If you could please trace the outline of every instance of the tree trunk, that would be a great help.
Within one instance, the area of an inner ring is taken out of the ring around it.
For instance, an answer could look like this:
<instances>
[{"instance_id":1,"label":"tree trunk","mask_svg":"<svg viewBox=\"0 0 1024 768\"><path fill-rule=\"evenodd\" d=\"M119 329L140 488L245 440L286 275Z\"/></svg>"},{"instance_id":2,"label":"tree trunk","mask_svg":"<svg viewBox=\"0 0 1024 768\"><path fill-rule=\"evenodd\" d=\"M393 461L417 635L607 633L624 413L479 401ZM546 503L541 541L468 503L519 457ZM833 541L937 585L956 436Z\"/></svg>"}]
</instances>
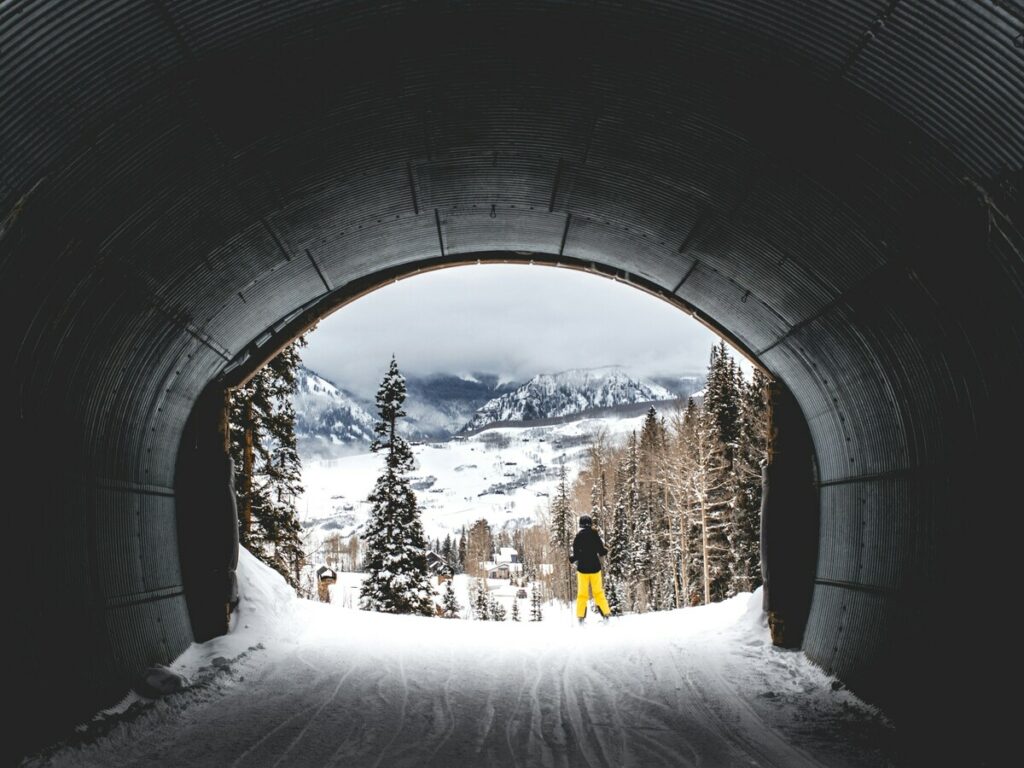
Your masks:
<instances>
[{"instance_id":1,"label":"tree trunk","mask_svg":"<svg viewBox=\"0 0 1024 768\"><path fill-rule=\"evenodd\" d=\"M677 561L673 566L673 583L674 607L677 609L681 607L680 594L679 564Z\"/></svg>"},{"instance_id":2,"label":"tree trunk","mask_svg":"<svg viewBox=\"0 0 1024 768\"><path fill-rule=\"evenodd\" d=\"M243 533L246 539L251 529L253 503L252 498L254 453L253 436L253 409L251 400L247 400L245 408L243 458L243 465L242 470L243 476L244 502L242 512L242 525Z\"/></svg>"},{"instance_id":3,"label":"tree trunk","mask_svg":"<svg viewBox=\"0 0 1024 768\"><path fill-rule=\"evenodd\" d=\"M688 498L680 504L680 512L679 516L680 526L681 562L682 560L682 582L681 586L682 596L684 606L689 605L689 575L688 568L690 556L689 547L688 527L689 517L686 511L688 508L689 500Z\"/></svg>"},{"instance_id":4,"label":"tree trunk","mask_svg":"<svg viewBox=\"0 0 1024 768\"><path fill-rule=\"evenodd\" d=\"M709 554L707 530L707 503L701 500L702 549L703 555L704 603L707 606L710 602L709 565Z\"/></svg>"}]
</instances>

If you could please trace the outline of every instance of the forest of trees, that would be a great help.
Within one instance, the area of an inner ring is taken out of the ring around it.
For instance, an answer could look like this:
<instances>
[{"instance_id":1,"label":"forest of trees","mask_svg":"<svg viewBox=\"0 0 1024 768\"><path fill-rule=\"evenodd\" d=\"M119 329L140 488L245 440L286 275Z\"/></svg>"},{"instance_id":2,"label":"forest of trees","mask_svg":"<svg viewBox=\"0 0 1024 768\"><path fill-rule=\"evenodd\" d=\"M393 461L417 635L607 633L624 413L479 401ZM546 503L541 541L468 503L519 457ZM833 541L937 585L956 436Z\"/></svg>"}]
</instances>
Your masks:
<instances>
[{"instance_id":1,"label":"forest of trees","mask_svg":"<svg viewBox=\"0 0 1024 768\"><path fill-rule=\"evenodd\" d=\"M578 514L590 514L610 550L604 564L605 590L614 613L662 610L717 601L755 588L761 584L760 545L761 466L767 458L768 436L767 378L756 368L748 381L722 342L712 349L705 393L700 405L691 398L685 408L662 417L651 407L638 434L632 432L621 446L600 435L590 445L584 466L571 489L561 482L549 508L550 537L556 549L572 539ZM561 600L573 596L569 564L555 560L556 574L551 586Z\"/></svg>"},{"instance_id":2,"label":"forest of trees","mask_svg":"<svg viewBox=\"0 0 1024 768\"><path fill-rule=\"evenodd\" d=\"M756 368L748 380L723 343L712 348L704 397L662 416L651 407L640 429L616 445L599 433L588 446L582 470L572 483L563 464L543 522L521 529L494 531L486 519L477 520L455 539L435 540L433 546L455 573L465 573L477 579L483 576L480 565L502 546L515 546L524 568L518 583L532 585L531 604L540 594L567 602L575 598L575 574L567 556L580 514L590 514L610 551L604 562L604 587L613 613L642 612L705 604L755 589L761 584L760 557L761 465L767 460L769 424L767 378ZM495 618L480 586L475 587L472 614L477 618Z\"/></svg>"},{"instance_id":3,"label":"forest of trees","mask_svg":"<svg viewBox=\"0 0 1024 768\"><path fill-rule=\"evenodd\" d=\"M303 545L296 503L302 491L300 458L296 447L295 416L292 398L296 390L301 348L306 345L305 338L301 337L286 347L244 385L229 392L230 453L234 463L236 493L238 505L240 543L258 558L279 572L301 595L310 596L313 590Z\"/></svg>"}]
</instances>

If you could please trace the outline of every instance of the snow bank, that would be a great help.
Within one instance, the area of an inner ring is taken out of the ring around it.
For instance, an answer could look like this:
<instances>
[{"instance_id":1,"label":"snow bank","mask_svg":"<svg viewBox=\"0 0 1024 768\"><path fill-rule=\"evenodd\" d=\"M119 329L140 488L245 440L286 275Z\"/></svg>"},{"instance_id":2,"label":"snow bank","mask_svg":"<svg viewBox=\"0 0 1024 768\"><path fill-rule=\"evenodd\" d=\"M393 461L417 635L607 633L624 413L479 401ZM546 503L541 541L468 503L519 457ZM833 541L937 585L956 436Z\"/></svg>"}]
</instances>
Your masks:
<instances>
[{"instance_id":1,"label":"snow bank","mask_svg":"<svg viewBox=\"0 0 1024 768\"><path fill-rule=\"evenodd\" d=\"M761 609L761 593L744 594L711 606L615 618L605 626L594 615L580 628L568 608L546 611L542 623L487 622L378 614L298 600L277 573L242 551L239 566L241 601L229 635L190 648L173 666L195 683L192 690L140 706L120 717L107 713L109 725L86 734L86 743L62 749L28 765L92 766L165 764L199 766L252 765L385 765L396 768L430 765L784 765L795 768L829 765L861 768L888 764L884 743L889 731L883 721L811 664L802 653L773 648Z\"/></svg>"},{"instance_id":2,"label":"snow bank","mask_svg":"<svg viewBox=\"0 0 1024 768\"><path fill-rule=\"evenodd\" d=\"M231 618L228 634L201 644L194 644L177 659L171 668L187 676L200 675L219 659L230 661L239 659L268 645L290 642L294 634L293 629L303 610L302 603L281 575L260 561L243 547L240 547L237 571L239 591L239 603ZM216 666L224 666L225 661L217 661Z\"/></svg>"},{"instance_id":3,"label":"snow bank","mask_svg":"<svg viewBox=\"0 0 1024 768\"><path fill-rule=\"evenodd\" d=\"M292 621L295 617L296 609L300 602L291 588L280 574L259 560L242 546L239 553L238 576L240 601L234 617L236 623L257 630L285 624Z\"/></svg>"}]
</instances>

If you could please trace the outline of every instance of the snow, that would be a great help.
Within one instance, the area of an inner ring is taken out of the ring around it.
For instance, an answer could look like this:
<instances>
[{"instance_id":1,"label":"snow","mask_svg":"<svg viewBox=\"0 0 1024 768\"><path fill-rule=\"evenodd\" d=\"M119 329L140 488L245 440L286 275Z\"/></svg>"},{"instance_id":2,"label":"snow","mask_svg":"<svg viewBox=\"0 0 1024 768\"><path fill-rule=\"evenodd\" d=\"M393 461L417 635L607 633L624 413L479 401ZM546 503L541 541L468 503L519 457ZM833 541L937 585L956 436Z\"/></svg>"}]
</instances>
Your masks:
<instances>
[{"instance_id":1,"label":"snow","mask_svg":"<svg viewBox=\"0 0 1024 768\"><path fill-rule=\"evenodd\" d=\"M570 481L580 469L589 437L603 431L613 438L641 428L643 416L632 418L585 419L555 426L494 428L460 439L411 446L416 464L412 479L428 540L456 536L462 526L470 526L476 519L485 518L497 529L536 520L557 486L559 464L564 461L569 469ZM304 460L302 484L305 490L297 505L305 527L311 529L310 550L315 550L321 540L332 534L349 535L364 523L371 506L365 501L382 469L382 457L368 453L326 460Z\"/></svg>"},{"instance_id":2,"label":"snow","mask_svg":"<svg viewBox=\"0 0 1024 768\"><path fill-rule=\"evenodd\" d=\"M357 450L365 450L373 438L374 417L358 403L354 396L340 389L327 380L304 367L300 367L297 378L297 390L292 399L296 414L296 435L305 456L334 455Z\"/></svg>"},{"instance_id":3,"label":"snow","mask_svg":"<svg viewBox=\"0 0 1024 768\"><path fill-rule=\"evenodd\" d=\"M154 702L138 699L101 714L75 743L29 761L28 766L188 765L193 766L269 766L274 765L429 766L878 766L892 763L893 732L882 718L797 653L772 648L760 609L760 594L745 594L716 605L576 625L567 611L546 613L543 623L483 622L377 614L296 600L279 576L243 551L239 566L241 601L229 635L189 649L172 667L195 683L191 690Z\"/></svg>"},{"instance_id":4,"label":"snow","mask_svg":"<svg viewBox=\"0 0 1024 768\"><path fill-rule=\"evenodd\" d=\"M553 374L539 374L515 390L489 401L479 408L467 425L467 429L479 428L495 422L526 421L571 415L594 409L674 399L674 395L665 388L651 381L632 377L619 366L590 369L574 369Z\"/></svg>"}]
</instances>

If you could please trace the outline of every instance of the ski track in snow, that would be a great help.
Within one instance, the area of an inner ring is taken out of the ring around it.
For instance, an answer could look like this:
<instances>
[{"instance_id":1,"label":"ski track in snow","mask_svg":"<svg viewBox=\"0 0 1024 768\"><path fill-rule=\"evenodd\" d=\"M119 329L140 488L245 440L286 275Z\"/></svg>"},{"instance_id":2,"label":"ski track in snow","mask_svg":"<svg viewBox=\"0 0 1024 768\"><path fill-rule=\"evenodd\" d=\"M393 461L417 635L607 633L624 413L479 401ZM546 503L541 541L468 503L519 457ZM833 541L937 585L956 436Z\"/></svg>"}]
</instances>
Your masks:
<instances>
[{"instance_id":1,"label":"ski track in snow","mask_svg":"<svg viewBox=\"0 0 1024 768\"><path fill-rule=\"evenodd\" d=\"M265 582L230 635L190 649L174 667L199 679L217 656L236 656L218 681L162 701L145 703L103 735L28 761L28 766L201 766L351 768L472 767L617 768L751 766L786 768L893 766L891 729L884 720L808 662L801 653L772 648L758 610L760 595L744 595L714 606L575 625L570 613L548 606L544 622L520 624L389 616L297 601L269 612L260 604L288 598L246 553L242 563L243 606L255 583Z\"/></svg>"}]
</instances>

